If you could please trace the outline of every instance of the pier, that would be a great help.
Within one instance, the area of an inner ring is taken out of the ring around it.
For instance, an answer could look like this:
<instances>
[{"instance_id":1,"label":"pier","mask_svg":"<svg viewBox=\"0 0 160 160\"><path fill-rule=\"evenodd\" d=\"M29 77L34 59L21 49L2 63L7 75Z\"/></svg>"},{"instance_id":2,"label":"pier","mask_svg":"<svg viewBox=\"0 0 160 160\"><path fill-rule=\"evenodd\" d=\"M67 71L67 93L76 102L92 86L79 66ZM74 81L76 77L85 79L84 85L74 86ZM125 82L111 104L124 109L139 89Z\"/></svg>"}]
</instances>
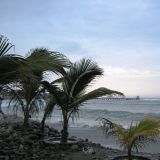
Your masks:
<instances>
[{"instance_id":1,"label":"pier","mask_svg":"<svg viewBox=\"0 0 160 160\"><path fill-rule=\"evenodd\" d=\"M136 97L130 97L132 98L124 97L109 97L101 98L97 98L97 100L101 100L114 101L125 101L123 100L128 101L128 100L131 101L140 100L140 97L138 96Z\"/></svg>"}]
</instances>

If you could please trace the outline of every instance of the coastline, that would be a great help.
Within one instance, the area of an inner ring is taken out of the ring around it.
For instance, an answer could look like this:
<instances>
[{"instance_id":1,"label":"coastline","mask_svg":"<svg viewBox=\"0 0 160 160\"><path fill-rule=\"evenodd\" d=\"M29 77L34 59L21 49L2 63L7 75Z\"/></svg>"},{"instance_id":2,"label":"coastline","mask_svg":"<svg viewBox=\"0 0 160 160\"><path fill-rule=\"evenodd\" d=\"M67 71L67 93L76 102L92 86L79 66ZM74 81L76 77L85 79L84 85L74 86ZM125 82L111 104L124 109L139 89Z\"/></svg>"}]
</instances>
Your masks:
<instances>
[{"instance_id":1,"label":"coastline","mask_svg":"<svg viewBox=\"0 0 160 160\"><path fill-rule=\"evenodd\" d=\"M94 143L99 144L104 147L107 148L117 149L122 151L122 149L118 143L117 139L113 138L115 137L105 136L105 135L100 127L69 127L69 133L71 137L73 136L84 139L88 139L90 141ZM156 143L151 143L147 144L146 142L146 146L142 149L139 149L139 152L143 153L152 154L160 154L160 138L159 140L158 138ZM54 128L58 130L59 131L61 131L62 125L59 123L47 123L49 126Z\"/></svg>"},{"instance_id":2,"label":"coastline","mask_svg":"<svg viewBox=\"0 0 160 160\"><path fill-rule=\"evenodd\" d=\"M6 119L1 118L0 121L0 143L1 141L0 150L0 159L15 160L54 160L83 160L93 160L103 160L114 155L121 154L122 152L118 150L108 148L108 149L101 146L101 145L90 142L84 142L83 140L77 144L70 145L50 143L44 143L45 141L41 136L40 130L40 126L39 122L35 121L30 121L29 129L28 127L24 129L22 119L20 118L7 117ZM46 126L45 129L45 138L48 137L57 136L59 133L53 128ZM94 152L83 152L82 147L82 146L88 147L92 149Z\"/></svg>"},{"instance_id":3,"label":"coastline","mask_svg":"<svg viewBox=\"0 0 160 160\"><path fill-rule=\"evenodd\" d=\"M127 153L118 149L110 148L106 148L96 143L99 137L102 141L101 136L98 136L96 131L95 128L90 129L86 128L69 128L70 136L74 135L78 138L86 139L89 135L89 142L86 143L84 139L79 145L73 145L69 147L65 147L63 143L62 147L58 147L53 143L45 144L41 137L40 130L39 126L40 126L39 122L32 120L30 122L30 126L27 130L23 130L22 119L20 118L7 117L5 120L1 118L0 125L1 132L0 135L0 140L2 145L0 147L0 154L1 152L0 158L4 158L10 160L31 160L29 159L38 160L52 160L54 156L54 160L109 160L116 156L123 155ZM61 126L58 124L54 124L50 123L45 128L45 135L48 137L56 135L60 135L59 134L56 128L60 130ZM148 156L152 159L160 158L160 154L155 154L139 153L139 155ZM90 152L83 152L81 145L91 148L94 152L88 153ZM111 143L114 141L110 141Z\"/></svg>"}]
</instances>

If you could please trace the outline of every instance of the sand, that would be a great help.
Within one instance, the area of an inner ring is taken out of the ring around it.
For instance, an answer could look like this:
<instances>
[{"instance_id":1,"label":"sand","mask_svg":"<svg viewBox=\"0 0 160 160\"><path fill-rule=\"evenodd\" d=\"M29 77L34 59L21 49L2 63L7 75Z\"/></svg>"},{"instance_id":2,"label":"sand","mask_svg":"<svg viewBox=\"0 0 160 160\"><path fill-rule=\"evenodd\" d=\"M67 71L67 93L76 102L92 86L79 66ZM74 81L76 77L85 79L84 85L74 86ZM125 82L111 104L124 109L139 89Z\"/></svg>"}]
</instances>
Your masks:
<instances>
[{"instance_id":1,"label":"sand","mask_svg":"<svg viewBox=\"0 0 160 160\"><path fill-rule=\"evenodd\" d=\"M91 127L83 127L85 128L79 127L69 127L69 130L70 136L75 136L84 139L88 139L88 140L93 142L94 143L100 144L105 147L109 147L110 148L122 150L122 149L118 143L118 142L115 138L106 136L105 135L100 127L99 128L95 127L89 128ZM157 139L157 143L152 143L146 144L144 148L143 149L139 149L139 152L155 154L160 154L160 139ZM53 124L49 123L49 124L60 131L62 127L62 125L60 124Z\"/></svg>"},{"instance_id":2,"label":"sand","mask_svg":"<svg viewBox=\"0 0 160 160\"><path fill-rule=\"evenodd\" d=\"M33 145L37 145L36 148L37 148L35 153L34 151L34 156L38 156L40 155L42 151L42 155L46 156L46 152L49 158L44 157L47 160L53 159L50 157L54 157L55 160L105 160L109 160L115 156L120 155L126 155L126 152L122 151L120 147L120 149L112 149L115 148L119 148L119 147L113 138L107 137L105 137L101 129L99 128L91 128L87 127L85 128L75 127L71 127L69 128L70 136L77 136L75 137L86 139L86 138L90 141L95 142L93 143L87 143L87 147L89 147L93 149L95 153L91 154L89 154L85 152L78 148L78 149L67 148L63 149L55 149L53 145L52 148L45 146L43 148L39 146L41 144L39 143L35 143L34 141ZM159 154L146 154L147 149L148 145L143 152L143 153L139 153L139 155L144 156L149 156L151 160L159 159L160 157L160 153L159 148L160 148L160 143L156 143L158 144L152 144L151 143L150 148L148 148L148 153L159 153ZM7 122L7 126L11 123L16 123L16 124L22 121L22 119L21 118L13 120L13 119L9 117L3 121ZM50 123L49 126L59 130L60 131L62 127L62 125L58 124L54 124ZM32 147L29 150L29 152L33 152ZM39 160L45 160L41 157L39 157ZM12 145L14 148L16 144L13 143ZM20 138L23 140L24 136ZM4 148L3 150L5 150L5 149L4 145L2 148ZM2 127L3 123L1 118ZM104 147L103 148L101 145L106 146ZM19 133L19 129L18 132L16 133ZM29 136L31 135L26 134ZM111 148L104 148L109 147ZM13 131L16 132L16 131L17 130ZM6 133L6 131L3 132ZM3 137L4 136L0 137L3 138ZM19 137L18 140L20 140ZM5 139L1 140L4 141L4 140ZM26 147L25 145L24 148ZM26 151L28 150L23 150Z\"/></svg>"}]
</instances>

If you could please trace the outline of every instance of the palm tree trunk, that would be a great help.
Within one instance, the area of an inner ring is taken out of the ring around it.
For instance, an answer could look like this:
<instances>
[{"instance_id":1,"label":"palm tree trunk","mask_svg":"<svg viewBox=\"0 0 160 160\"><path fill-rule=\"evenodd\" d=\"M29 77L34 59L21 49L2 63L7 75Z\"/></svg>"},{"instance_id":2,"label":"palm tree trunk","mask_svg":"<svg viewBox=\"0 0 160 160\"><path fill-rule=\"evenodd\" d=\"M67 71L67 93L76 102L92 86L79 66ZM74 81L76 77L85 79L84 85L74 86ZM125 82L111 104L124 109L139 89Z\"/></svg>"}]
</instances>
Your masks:
<instances>
[{"instance_id":1,"label":"palm tree trunk","mask_svg":"<svg viewBox=\"0 0 160 160\"><path fill-rule=\"evenodd\" d=\"M29 110L27 108L24 112L24 122L23 123L24 127L28 127L29 123L29 117L30 119Z\"/></svg>"},{"instance_id":2,"label":"palm tree trunk","mask_svg":"<svg viewBox=\"0 0 160 160\"><path fill-rule=\"evenodd\" d=\"M61 143L67 143L69 133L68 132L68 121L67 114L64 114L63 112L63 130L61 132L62 134L61 139Z\"/></svg>"},{"instance_id":3,"label":"palm tree trunk","mask_svg":"<svg viewBox=\"0 0 160 160\"><path fill-rule=\"evenodd\" d=\"M44 129L46 117L44 116L41 122L41 130L43 134L44 130Z\"/></svg>"},{"instance_id":4,"label":"palm tree trunk","mask_svg":"<svg viewBox=\"0 0 160 160\"><path fill-rule=\"evenodd\" d=\"M5 120L6 116L7 117L2 110L0 106L0 112Z\"/></svg>"},{"instance_id":5,"label":"palm tree trunk","mask_svg":"<svg viewBox=\"0 0 160 160\"><path fill-rule=\"evenodd\" d=\"M55 105L55 103L53 99L50 99L49 103L47 105L46 109L45 109L43 117L41 123L41 131L44 132L45 122L46 118L47 120L48 115L52 113Z\"/></svg>"},{"instance_id":6,"label":"palm tree trunk","mask_svg":"<svg viewBox=\"0 0 160 160\"><path fill-rule=\"evenodd\" d=\"M131 148L128 148L128 160L132 160Z\"/></svg>"}]
</instances>

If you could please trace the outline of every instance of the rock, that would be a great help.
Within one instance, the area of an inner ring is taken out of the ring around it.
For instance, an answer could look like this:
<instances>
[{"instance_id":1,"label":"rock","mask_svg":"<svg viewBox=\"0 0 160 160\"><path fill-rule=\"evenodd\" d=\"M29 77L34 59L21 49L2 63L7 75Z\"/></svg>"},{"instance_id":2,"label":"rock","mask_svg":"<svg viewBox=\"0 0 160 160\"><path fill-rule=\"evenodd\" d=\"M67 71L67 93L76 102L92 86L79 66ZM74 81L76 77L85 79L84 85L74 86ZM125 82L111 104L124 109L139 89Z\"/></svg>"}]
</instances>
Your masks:
<instances>
[{"instance_id":1,"label":"rock","mask_svg":"<svg viewBox=\"0 0 160 160\"><path fill-rule=\"evenodd\" d=\"M31 139L27 139L25 142L26 144L31 145L33 144L33 141Z\"/></svg>"},{"instance_id":2,"label":"rock","mask_svg":"<svg viewBox=\"0 0 160 160\"><path fill-rule=\"evenodd\" d=\"M5 156L5 160L9 160L9 156Z\"/></svg>"},{"instance_id":3,"label":"rock","mask_svg":"<svg viewBox=\"0 0 160 160\"><path fill-rule=\"evenodd\" d=\"M61 157L65 157L65 154L63 153L60 154Z\"/></svg>"},{"instance_id":4,"label":"rock","mask_svg":"<svg viewBox=\"0 0 160 160\"><path fill-rule=\"evenodd\" d=\"M23 151L24 147L22 144L20 144L19 149L21 151Z\"/></svg>"},{"instance_id":5,"label":"rock","mask_svg":"<svg viewBox=\"0 0 160 160\"><path fill-rule=\"evenodd\" d=\"M89 143L87 138L86 141L85 140L76 138L77 137L70 137L77 140L70 144L53 143L53 139L59 139L60 133L56 130L47 126L45 126L46 137L41 137L44 135L42 135L40 123L36 122L30 122L28 128L24 128L22 122L10 122L0 121L0 160L53 160L51 159L58 160L70 160L75 159L73 155L72 157L73 152L76 156L77 153L83 156L84 156L84 154L80 152L83 148L85 154L89 154L90 160L92 159L94 160L98 160L102 159L102 152L100 146L90 142ZM114 155L114 150L110 150L108 149L106 154L104 155L110 154ZM51 140L46 142L45 144L45 139ZM100 157L99 155L100 152Z\"/></svg>"},{"instance_id":6,"label":"rock","mask_svg":"<svg viewBox=\"0 0 160 160\"><path fill-rule=\"evenodd\" d=\"M0 155L5 155L5 151L4 150L0 150Z\"/></svg>"},{"instance_id":7,"label":"rock","mask_svg":"<svg viewBox=\"0 0 160 160\"><path fill-rule=\"evenodd\" d=\"M5 156L0 155L0 160L5 160Z\"/></svg>"},{"instance_id":8,"label":"rock","mask_svg":"<svg viewBox=\"0 0 160 160\"><path fill-rule=\"evenodd\" d=\"M32 140L38 139L39 137L39 136L32 134L31 135L30 134L28 138Z\"/></svg>"},{"instance_id":9,"label":"rock","mask_svg":"<svg viewBox=\"0 0 160 160\"><path fill-rule=\"evenodd\" d=\"M118 151L114 150L111 151L114 153L118 153Z\"/></svg>"},{"instance_id":10,"label":"rock","mask_svg":"<svg viewBox=\"0 0 160 160\"><path fill-rule=\"evenodd\" d=\"M71 148L73 150L78 150L79 148L79 146L75 144L76 145L72 145Z\"/></svg>"},{"instance_id":11,"label":"rock","mask_svg":"<svg viewBox=\"0 0 160 160\"><path fill-rule=\"evenodd\" d=\"M9 150L10 148L6 146L5 148L4 146L4 150Z\"/></svg>"},{"instance_id":12,"label":"rock","mask_svg":"<svg viewBox=\"0 0 160 160\"><path fill-rule=\"evenodd\" d=\"M85 142L88 142L88 139L86 137Z\"/></svg>"},{"instance_id":13,"label":"rock","mask_svg":"<svg viewBox=\"0 0 160 160\"><path fill-rule=\"evenodd\" d=\"M50 129L49 131L49 128L45 128L44 131L45 133L49 133Z\"/></svg>"},{"instance_id":14,"label":"rock","mask_svg":"<svg viewBox=\"0 0 160 160\"><path fill-rule=\"evenodd\" d=\"M95 154L96 153L92 147L84 147L82 151L83 153L88 154Z\"/></svg>"},{"instance_id":15,"label":"rock","mask_svg":"<svg viewBox=\"0 0 160 160\"><path fill-rule=\"evenodd\" d=\"M7 134L11 134L9 133L13 132L12 127L8 127L8 130L7 128L5 133Z\"/></svg>"},{"instance_id":16,"label":"rock","mask_svg":"<svg viewBox=\"0 0 160 160\"><path fill-rule=\"evenodd\" d=\"M13 133L12 136L12 137L17 138L18 136L18 134L17 133Z\"/></svg>"}]
</instances>

